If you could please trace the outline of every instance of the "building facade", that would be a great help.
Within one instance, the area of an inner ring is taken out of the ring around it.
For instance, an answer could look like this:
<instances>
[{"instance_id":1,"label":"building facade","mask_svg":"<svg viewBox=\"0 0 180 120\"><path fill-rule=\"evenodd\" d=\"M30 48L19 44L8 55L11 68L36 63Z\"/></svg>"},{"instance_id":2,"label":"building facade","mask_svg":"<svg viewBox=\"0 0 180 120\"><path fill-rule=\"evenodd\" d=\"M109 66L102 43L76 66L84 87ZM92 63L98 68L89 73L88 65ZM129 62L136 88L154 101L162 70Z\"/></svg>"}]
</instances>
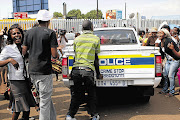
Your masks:
<instances>
[{"instance_id":1,"label":"building facade","mask_svg":"<svg viewBox=\"0 0 180 120\"><path fill-rule=\"evenodd\" d=\"M48 7L48 0L13 0L13 13L18 12L28 12L28 14L37 14L38 11L42 9L48 9L46 10L50 9Z\"/></svg>"}]
</instances>

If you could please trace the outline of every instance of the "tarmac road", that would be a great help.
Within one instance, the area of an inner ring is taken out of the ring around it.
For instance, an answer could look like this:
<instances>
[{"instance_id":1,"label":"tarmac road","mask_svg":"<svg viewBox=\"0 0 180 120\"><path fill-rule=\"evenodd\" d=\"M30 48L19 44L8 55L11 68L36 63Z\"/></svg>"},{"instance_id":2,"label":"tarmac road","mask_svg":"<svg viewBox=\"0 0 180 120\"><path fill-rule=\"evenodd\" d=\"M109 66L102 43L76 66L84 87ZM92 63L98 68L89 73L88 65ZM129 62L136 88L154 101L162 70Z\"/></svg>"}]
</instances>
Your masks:
<instances>
[{"instance_id":1,"label":"tarmac road","mask_svg":"<svg viewBox=\"0 0 180 120\"><path fill-rule=\"evenodd\" d=\"M101 120L180 120L180 113L179 109L180 105L180 95L175 95L177 96L168 98L163 95L158 94L156 93L162 89L160 88L156 88L155 91L155 95L151 97L149 103L142 103L134 102L134 98L125 99L122 95L118 97L123 99L125 100L120 100L119 99L118 104L113 102L113 100L106 102L110 104L108 104L103 106L99 106L98 109L99 113L101 117ZM54 89L52 98L54 103L57 114L57 120L65 120L66 113L67 113L70 102L70 93L69 89L65 87L62 81L55 81L55 78L54 81ZM8 105L8 101L7 100L3 100L4 96L0 95L0 120L11 120L11 112L7 110L6 109ZM91 118L90 117L87 113L83 105L82 105L79 110L75 117L79 120L88 120ZM38 120L38 112L36 112L34 108L31 108L31 112L30 116L34 117L37 120ZM133 90L132 93L133 95Z\"/></svg>"}]
</instances>

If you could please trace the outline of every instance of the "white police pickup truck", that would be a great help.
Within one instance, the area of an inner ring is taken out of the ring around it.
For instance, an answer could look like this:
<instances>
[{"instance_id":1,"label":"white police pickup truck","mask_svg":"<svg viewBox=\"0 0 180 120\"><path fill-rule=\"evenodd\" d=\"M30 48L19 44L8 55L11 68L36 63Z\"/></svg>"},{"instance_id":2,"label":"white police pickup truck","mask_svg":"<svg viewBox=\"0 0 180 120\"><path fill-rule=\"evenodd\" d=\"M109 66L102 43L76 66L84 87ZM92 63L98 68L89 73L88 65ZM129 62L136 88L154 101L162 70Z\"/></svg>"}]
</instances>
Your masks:
<instances>
[{"instance_id":1,"label":"white police pickup truck","mask_svg":"<svg viewBox=\"0 0 180 120\"><path fill-rule=\"evenodd\" d=\"M138 39L136 31L132 28L124 28L116 27L114 28L100 28L94 30L94 35L99 36L101 45L100 48L100 53L98 54L99 60L99 64L100 72L103 76L103 80L95 79L95 83L97 88L97 95L102 95L102 92L104 92L103 88L109 89L114 88L134 88L133 93L134 95L136 89L138 94L142 101L147 102L149 101L150 97L154 95L154 87L157 87L161 80L162 67L161 64L161 57L159 52L159 48L155 47L146 46L142 46ZM64 84L68 87L73 84L73 80L69 80L69 75L72 69L74 53L73 46L67 46L62 62L62 72Z\"/></svg>"}]
</instances>

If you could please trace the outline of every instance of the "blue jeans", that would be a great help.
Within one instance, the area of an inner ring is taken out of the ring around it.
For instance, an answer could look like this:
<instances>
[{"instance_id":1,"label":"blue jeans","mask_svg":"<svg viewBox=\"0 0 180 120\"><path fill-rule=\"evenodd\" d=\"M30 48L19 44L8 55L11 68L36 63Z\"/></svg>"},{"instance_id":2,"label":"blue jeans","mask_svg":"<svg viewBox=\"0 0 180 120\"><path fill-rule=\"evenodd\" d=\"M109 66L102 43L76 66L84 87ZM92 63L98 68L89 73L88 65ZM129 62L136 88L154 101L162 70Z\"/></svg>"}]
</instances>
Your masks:
<instances>
[{"instance_id":1,"label":"blue jeans","mask_svg":"<svg viewBox=\"0 0 180 120\"><path fill-rule=\"evenodd\" d=\"M170 60L172 61L167 60L165 64L164 71L163 69L163 74L165 82L164 83L163 90L162 91L166 93L168 92L168 78L170 82L170 89L169 93L172 94L174 94L175 90L175 75L179 66L179 60Z\"/></svg>"},{"instance_id":2,"label":"blue jeans","mask_svg":"<svg viewBox=\"0 0 180 120\"><path fill-rule=\"evenodd\" d=\"M40 102L40 115L39 120L56 120L56 112L51 98L53 86L52 75L31 75L31 80L36 87L36 88L39 92Z\"/></svg>"}]
</instances>

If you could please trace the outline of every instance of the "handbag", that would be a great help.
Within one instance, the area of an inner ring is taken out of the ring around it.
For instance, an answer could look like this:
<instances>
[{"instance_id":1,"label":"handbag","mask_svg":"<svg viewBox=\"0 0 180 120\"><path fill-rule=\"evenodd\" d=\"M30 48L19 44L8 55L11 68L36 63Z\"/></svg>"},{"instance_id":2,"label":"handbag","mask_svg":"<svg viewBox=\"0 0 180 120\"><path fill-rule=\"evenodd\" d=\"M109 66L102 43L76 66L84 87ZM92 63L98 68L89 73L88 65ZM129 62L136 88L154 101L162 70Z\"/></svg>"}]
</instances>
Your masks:
<instances>
[{"instance_id":1,"label":"handbag","mask_svg":"<svg viewBox=\"0 0 180 120\"><path fill-rule=\"evenodd\" d=\"M28 74L27 67L26 69L25 57L23 56L22 55L23 59L24 66L23 75L24 77L29 91L31 91L33 84L31 81L31 79L29 75Z\"/></svg>"},{"instance_id":2,"label":"handbag","mask_svg":"<svg viewBox=\"0 0 180 120\"><path fill-rule=\"evenodd\" d=\"M52 68L53 72L61 74L59 73L62 73L62 62L59 60L55 59L51 59Z\"/></svg>"},{"instance_id":3,"label":"handbag","mask_svg":"<svg viewBox=\"0 0 180 120\"><path fill-rule=\"evenodd\" d=\"M31 89L32 91L33 83L32 84L31 79L29 75L28 74L25 63L25 58L23 57L24 66L23 75L24 76L27 87L28 93L29 91L28 97L29 95L28 99L28 103L30 107L35 107L36 106L36 102L33 95Z\"/></svg>"}]
</instances>

